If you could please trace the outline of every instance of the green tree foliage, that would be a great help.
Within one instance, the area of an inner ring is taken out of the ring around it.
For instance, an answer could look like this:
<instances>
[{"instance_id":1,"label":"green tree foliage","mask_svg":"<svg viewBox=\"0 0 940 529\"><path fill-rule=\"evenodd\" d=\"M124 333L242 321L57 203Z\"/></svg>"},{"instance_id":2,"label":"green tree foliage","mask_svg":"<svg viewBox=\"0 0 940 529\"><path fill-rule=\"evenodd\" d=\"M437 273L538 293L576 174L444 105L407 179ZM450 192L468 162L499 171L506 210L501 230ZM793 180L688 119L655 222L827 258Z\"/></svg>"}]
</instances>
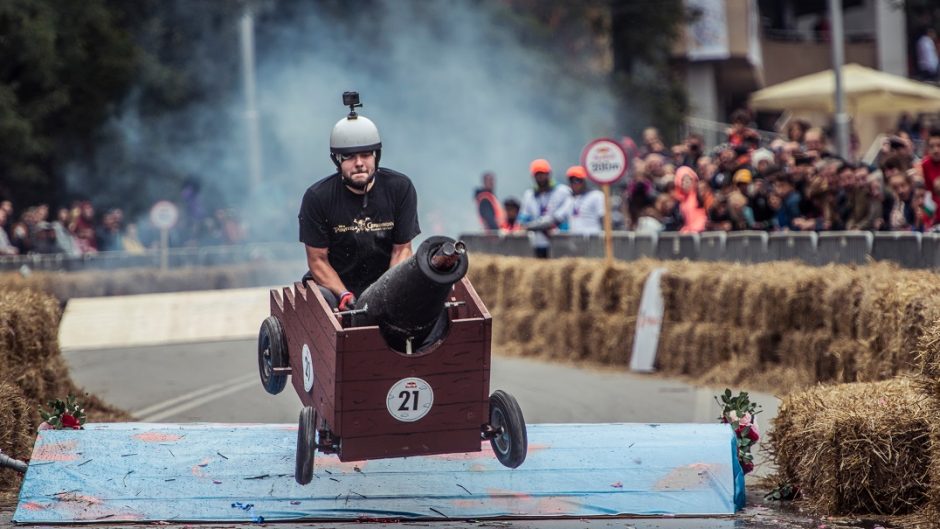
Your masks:
<instances>
[{"instance_id":1,"label":"green tree foliage","mask_svg":"<svg viewBox=\"0 0 940 529\"><path fill-rule=\"evenodd\" d=\"M682 0L610 0L611 19L611 41L614 54L613 77L622 97L621 118L629 123L628 131L636 136L644 126L657 126L667 139L676 131L687 110L687 97L682 83L676 76L670 64L671 52L684 23L688 20Z\"/></svg>"},{"instance_id":2,"label":"green tree foliage","mask_svg":"<svg viewBox=\"0 0 940 529\"><path fill-rule=\"evenodd\" d=\"M0 4L0 142L0 194L27 202L53 199L59 187L54 177L56 170L70 157L92 148L97 128L113 109L113 104L126 93L134 79L136 55L129 33L121 27L120 18L106 0L84 0L80 2L62 2L55 0L6 0Z\"/></svg>"},{"instance_id":3,"label":"green tree foliage","mask_svg":"<svg viewBox=\"0 0 940 529\"><path fill-rule=\"evenodd\" d=\"M519 37L525 42L549 49L564 61L566 70L580 77L602 74L608 78L618 96L620 107L617 111L621 132L636 136L646 126L656 126L668 137L677 130L687 110L688 104L684 86L671 66L671 51L688 17L682 0L586 0L575 2L548 2L540 0L504 0L516 17L511 23L528 30Z\"/></svg>"}]
</instances>

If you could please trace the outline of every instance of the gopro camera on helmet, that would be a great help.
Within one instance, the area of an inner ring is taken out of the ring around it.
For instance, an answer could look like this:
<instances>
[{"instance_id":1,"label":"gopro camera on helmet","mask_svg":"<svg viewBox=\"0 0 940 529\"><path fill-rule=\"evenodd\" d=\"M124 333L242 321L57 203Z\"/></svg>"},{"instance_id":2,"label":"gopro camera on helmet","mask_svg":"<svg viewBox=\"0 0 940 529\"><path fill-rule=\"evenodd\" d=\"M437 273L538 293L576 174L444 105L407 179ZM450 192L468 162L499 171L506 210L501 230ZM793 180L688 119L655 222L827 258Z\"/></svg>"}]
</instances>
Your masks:
<instances>
[{"instance_id":1,"label":"gopro camera on helmet","mask_svg":"<svg viewBox=\"0 0 940 529\"><path fill-rule=\"evenodd\" d=\"M359 93L355 91L348 91L343 93L343 104L350 107L350 118L356 115L355 111L356 107L362 107L360 100Z\"/></svg>"}]
</instances>

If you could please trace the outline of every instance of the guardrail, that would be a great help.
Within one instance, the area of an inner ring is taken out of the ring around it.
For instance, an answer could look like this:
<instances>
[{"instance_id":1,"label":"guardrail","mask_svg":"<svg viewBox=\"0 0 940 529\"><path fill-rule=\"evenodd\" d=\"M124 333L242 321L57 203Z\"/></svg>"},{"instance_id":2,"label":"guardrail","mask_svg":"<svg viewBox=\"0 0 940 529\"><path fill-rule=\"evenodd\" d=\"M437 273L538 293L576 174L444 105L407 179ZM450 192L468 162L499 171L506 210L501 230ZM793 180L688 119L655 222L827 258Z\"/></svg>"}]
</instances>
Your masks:
<instances>
[{"instance_id":1,"label":"guardrail","mask_svg":"<svg viewBox=\"0 0 940 529\"><path fill-rule=\"evenodd\" d=\"M843 231L839 232L782 232L743 231L739 232L707 232L700 234L680 234L676 232L664 232L657 234L644 234L632 232L615 232L613 236L613 254L616 259L633 260L645 257L668 260L679 259L752 263L780 260L798 260L811 265L825 265L830 263L863 264L869 261L893 261L906 268L934 269L940 267L940 233ZM460 236L470 251L502 255L529 257L534 255L526 234L467 233ZM587 257L604 257L603 236L583 236L560 234L552 237L550 255L554 257L576 256Z\"/></svg>"},{"instance_id":2,"label":"guardrail","mask_svg":"<svg viewBox=\"0 0 940 529\"><path fill-rule=\"evenodd\" d=\"M263 243L185 248L172 248L167 251L167 267L172 268L230 265L260 261L304 261L304 253L301 245L296 242L278 242L276 243ZM80 256L69 256L65 254L31 254L23 256L0 256L0 271L20 270L24 265L31 270L56 271L106 270L135 267L160 268L163 255L160 250L147 250L141 253L119 252L101 252Z\"/></svg>"},{"instance_id":3,"label":"guardrail","mask_svg":"<svg viewBox=\"0 0 940 529\"><path fill-rule=\"evenodd\" d=\"M750 231L685 234L670 232L652 234L623 231L613 233L613 252L615 259L634 260L646 257L667 260L680 259L753 263L777 260L799 260L812 265L823 265L831 263L863 264L869 261L893 261L906 268L940 269L940 233L843 231L837 232L774 232ZM304 257L299 243L285 242L190 248L168 249L167 264L171 268L231 265L260 261L303 261ZM0 256L0 271L20 270L24 265L31 270L57 271L106 270L135 267L156 268L161 267L161 251L148 250L142 253L106 252L76 257L59 254L48 255ZM478 232L460 235L470 251L510 256L530 257L534 254L526 234L503 235ZM604 236L583 236L560 234L552 237L550 256L555 257L604 257Z\"/></svg>"}]
</instances>

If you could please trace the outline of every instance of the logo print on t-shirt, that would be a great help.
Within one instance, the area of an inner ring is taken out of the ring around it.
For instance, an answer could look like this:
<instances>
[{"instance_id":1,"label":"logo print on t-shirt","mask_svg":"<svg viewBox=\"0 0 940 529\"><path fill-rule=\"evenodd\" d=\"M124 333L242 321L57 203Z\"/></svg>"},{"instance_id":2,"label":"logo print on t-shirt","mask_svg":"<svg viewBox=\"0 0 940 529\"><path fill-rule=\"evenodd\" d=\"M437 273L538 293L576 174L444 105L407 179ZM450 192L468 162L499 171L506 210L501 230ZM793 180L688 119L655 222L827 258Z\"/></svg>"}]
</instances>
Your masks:
<instances>
[{"instance_id":1,"label":"logo print on t-shirt","mask_svg":"<svg viewBox=\"0 0 940 529\"><path fill-rule=\"evenodd\" d=\"M334 233L367 233L391 230L394 226L394 221L381 222L373 221L370 216L360 219L354 219L351 225L338 225L334 227Z\"/></svg>"}]
</instances>

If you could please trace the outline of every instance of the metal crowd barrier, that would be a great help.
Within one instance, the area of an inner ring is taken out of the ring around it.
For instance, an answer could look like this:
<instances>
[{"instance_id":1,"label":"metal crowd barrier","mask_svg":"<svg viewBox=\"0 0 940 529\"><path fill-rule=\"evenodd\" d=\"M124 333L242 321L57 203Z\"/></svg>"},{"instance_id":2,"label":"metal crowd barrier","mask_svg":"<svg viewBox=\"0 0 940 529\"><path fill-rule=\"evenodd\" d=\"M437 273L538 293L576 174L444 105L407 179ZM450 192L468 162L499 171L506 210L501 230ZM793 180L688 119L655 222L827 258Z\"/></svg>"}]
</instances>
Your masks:
<instances>
[{"instance_id":1,"label":"metal crowd barrier","mask_svg":"<svg viewBox=\"0 0 940 529\"><path fill-rule=\"evenodd\" d=\"M874 234L874 238L872 250L872 257L876 260L892 260L907 268L921 267L921 234L914 232L880 232Z\"/></svg>"},{"instance_id":2,"label":"metal crowd barrier","mask_svg":"<svg viewBox=\"0 0 940 529\"><path fill-rule=\"evenodd\" d=\"M872 232L862 231L846 231L844 232L825 232L819 233L817 243L817 263L822 265L830 263L849 264L864 264L872 254L874 236Z\"/></svg>"},{"instance_id":3,"label":"metal crowd barrier","mask_svg":"<svg viewBox=\"0 0 940 529\"><path fill-rule=\"evenodd\" d=\"M775 232L743 231L739 232L706 232L702 234L613 232L613 257L628 261L644 258L677 259L754 263L772 260L798 260L808 264L823 265L831 263L862 264L870 261L893 261L906 268L940 269L940 233L888 232ZM168 250L167 263L170 268L229 265L259 261L303 261L303 250L298 242L279 242L193 248L176 248ZM148 250L142 253L106 252L82 256L50 255L0 256L0 271L20 270L24 265L31 270L55 271L106 270L134 267L160 268L162 259L160 250ZM460 235L471 252L523 257L535 255L526 233L505 235L479 232ZM603 235L586 236L558 234L552 237L550 255L554 257L604 257Z\"/></svg>"},{"instance_id":4,"label":"metal crowd barrier","mask_svg":"<svg viewBox=\"0 0 940 529\"><path fill-rule=\"evenodd\" d=\"M707 232L701 234L699 240L699 259L705 261L722 261L725 255L727 242L727 232Z\"/></svg>"},{"instance_id":5,"label":"metal crowd barrier","mask_svg":"<svg viewBox=\"0 0 940 529\"><path fill-rule=\"evenodd\" d=\"M816 251L818 234L814 232L776 232L770 233L767 243L767 253L770 260L800 260L810 264L815 264L816 260Z\"/></svg>"},{"instance_id":6,"label":"metal crowd barrier","mask_svg":"<svg viewBox=\"0 0 940 529\"><path fill-rule=\"evenodd\" d=\"M768 260L768 233L759 231L728 232L725 246L727 252L724 257L716 260L750 263L762 262Z\"/></svg>"},{"instance_id":7,"label":"metal crowd barrier","mask_svg":"<svg viewBox=\"0 0 940 529\"><path fill-rule=\"evenodd\" d=\"M862 264L872 261L893 261L906 268L940 269L940 233L846 231L842 232L778 232L742 231L738 232L707 232L699 234L614 232L613 237L613 256L617 259L630 261L646 257L669 260L678 259L755 263L776 260L798 260L810 265L843 264ZM471 252L531 257L534 253L526 236L518 234L505 236L489 233L468 233L460 236ZM550 257L604 257L604 236L582 236L558 233L551 238Z\"/></svg>"}]
</instances>

